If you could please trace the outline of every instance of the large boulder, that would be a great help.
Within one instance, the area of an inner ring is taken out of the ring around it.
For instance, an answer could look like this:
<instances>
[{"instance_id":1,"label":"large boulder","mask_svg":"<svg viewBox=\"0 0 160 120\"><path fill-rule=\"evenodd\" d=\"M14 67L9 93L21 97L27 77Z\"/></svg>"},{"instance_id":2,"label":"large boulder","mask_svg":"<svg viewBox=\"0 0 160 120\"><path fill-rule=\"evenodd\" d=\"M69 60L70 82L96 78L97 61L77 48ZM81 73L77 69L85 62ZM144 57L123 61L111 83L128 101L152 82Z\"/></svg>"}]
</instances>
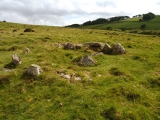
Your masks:
<instances>
[{"instance_id":1,"label":"large boulder","mask_svg":"<svg viewBox=\"0 0 160 120\"><path fill-rule=\"evenodd\" d=\"M79 61L78 64L82 66L90 66L95 64L95 62L91 57L86 55L87 56L82 57Z\"/></svg>"},{"instance_id":2,"label":"large boulder","mask_svg":"<svg viewBox=\"0 0 160 120\"><path fill-rule=\"evenodd\" d=\"M125 48L119 43L117 43L113 45L111 49L111 54L116 55L125 54Z\"/></svg>"},{"instance_id":3,"label":"large boulder","mask_svg":"<svg viewBox=\"0 0 160 120\"><path fill-rule=\"evenodd\" d=\"M90 49L97 52L101 51L103 47L103 44L99 42L88 42L84 44L86 46Z\"/></svg>"},{"instance_id":4,"label":"large boulder","mask_svg":"<svg viewBox=\"0 0 160 120\"><path fill-rule=\"evenodd\" d=\"M103 46L102 52L105 54L109 54L111 50L110 44L109 46L107 43Z\"/></svg>"},{"instance_id":5,"label":"large boulder","mask_svg":"<svg viewBox=\"0 0 160 120\"><path fill-rule=\"evenodd\" d=\"M40 75L43 71L42 71L41 67L35 64L31 64L28 68L27 70L27 74L30 75L36 76Z\"/></svg>"},{"instance_id":6,"label":"large boulder","mask_svg":"<svg viewBox=\"0 0 160 120\"><path fill-rule=\"evenodd\" d=\"M16 55L18 54L14 54L13 56L12 54L12 60L15 65L17 65L21 64L22 61L21 60L19 56Z\"/></svg>"}]
</instances>

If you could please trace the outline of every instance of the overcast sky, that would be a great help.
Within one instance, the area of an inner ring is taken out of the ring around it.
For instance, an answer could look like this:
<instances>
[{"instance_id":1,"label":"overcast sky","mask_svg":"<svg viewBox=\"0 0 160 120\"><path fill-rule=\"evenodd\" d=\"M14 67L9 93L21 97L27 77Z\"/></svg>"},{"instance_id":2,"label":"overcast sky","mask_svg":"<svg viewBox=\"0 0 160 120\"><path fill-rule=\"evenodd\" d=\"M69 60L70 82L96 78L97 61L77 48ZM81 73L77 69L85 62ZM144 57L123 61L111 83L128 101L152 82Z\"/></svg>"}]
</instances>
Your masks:
<instances>
[{"instance_id":1,"label":"overcast sky","mask_svg":"<svg viewBox=\"0 0 160 120\"><path fill-rule=\"evenodd\" d=\"M81 24L89 20L94 20L98 18L108 18L116 16L130 16L130 17L138 14L142 14L150 12L160 15L160 0L1 0L0 3L0 21L7 20L5 21L11 22L33 24L50 25L57 26L61 26L68 25L76 23Z\"/></svg>"}]
</instances>

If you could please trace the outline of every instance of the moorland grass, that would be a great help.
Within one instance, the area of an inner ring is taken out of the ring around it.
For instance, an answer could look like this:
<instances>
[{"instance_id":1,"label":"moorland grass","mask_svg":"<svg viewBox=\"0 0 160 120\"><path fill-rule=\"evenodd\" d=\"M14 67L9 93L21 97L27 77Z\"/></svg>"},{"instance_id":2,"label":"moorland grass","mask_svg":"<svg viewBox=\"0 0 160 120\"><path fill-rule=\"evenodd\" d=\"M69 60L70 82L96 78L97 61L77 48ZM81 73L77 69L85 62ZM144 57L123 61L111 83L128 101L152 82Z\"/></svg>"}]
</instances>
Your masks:
<instances>
[{"instance_id":1,"label":"moorland grass","mask_svg":"<svg viewBox=\"0 0 160 120\"><path fill-rule=\"evenodd\" d=\"M131 18L124 20L118 21L120 22L115 22L111 23L101 24L86 26L85 26L81 28L96 29L102 29L104 30L108 28L109 27L113 28L111 29L115 29L130 30L141 30L141 25L145 24L146 26L144 30L159 30L160 21L160 17L158 14L155 18L149 21L141 21L141 22L138 20L142 18Z\"/></svg>"},{"instance_id":2,"label":"moorland grass","mask_svg":"<svg viewBox=\"0 0 160 120\"><path fill-rule=\"evenodd\" d=\"M55 119L53 120L72 119L86 120L90 119L94 120L105 119L130 119L134 120L143 119L147 120L156 119L160 119L160 94L159 90L160 82L160 66L159 62L160 58L160 46L159 37L118 32L103 30L79 29L75 29L59 27L39 26L35 26L0 22L1 26L0 35L1 36L0 41L0 68L8 67L13 71L9 72L0 71L0 119ZM92 42L90 41L107 43L112 46L115 43L120 43L126 48L126 54L120 55L106 55L104 54L96 56L92 56L95 61L96 59L96 65L87 67L78 66L75 62L77 59L85 55L90 55L94 53L94 51L89 50L85 47L79 50L66 50L52 46L54 42L63 44L69 42L76 44L79 43ZM35 63L43 68L43 74L37 77L29 77L26 75L26 71L29 65ZM57 71L63 71L69 74L78 74L83 79L80 81L71 82L60 77L57 73ZM22 60L22 64L21 64L15 68L9 67L13 53L20 56ZM30 27L36 32L23 33L24 29ZM26 48L28 48L32 51L28 54L23 53ZM17 31L13 33L13 29L17 29Z\"/></svg>"}]
</instances>

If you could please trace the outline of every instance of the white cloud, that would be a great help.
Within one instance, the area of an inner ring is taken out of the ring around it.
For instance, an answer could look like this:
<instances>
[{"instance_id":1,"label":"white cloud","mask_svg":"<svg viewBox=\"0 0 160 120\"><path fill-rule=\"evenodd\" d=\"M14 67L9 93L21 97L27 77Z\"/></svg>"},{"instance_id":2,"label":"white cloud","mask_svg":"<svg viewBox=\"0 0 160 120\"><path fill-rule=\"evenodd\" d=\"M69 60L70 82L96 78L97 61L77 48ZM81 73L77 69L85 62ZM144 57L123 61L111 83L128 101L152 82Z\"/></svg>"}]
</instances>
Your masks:
<instances>
[{"instance_id":1,"label":"white cloud","mask_svg":"<svg viewBox=\"0 0 160 120\"><path fill-rule=\"evenodd\" d=\"M125 15L132 16L138 14L142 14L150 12L152 12L156 14L160 14L159 7L160 3L159 0L148 0L142 1L136 0L132 1L126 0L1 0L0 9L0 20L4 20L12 22L26 23L31 24L55 25L61 26L66 25L77 23L82 23L89 20L93 20L99 18L107 18L115 16Z\"/></svg>"}]
</instances>

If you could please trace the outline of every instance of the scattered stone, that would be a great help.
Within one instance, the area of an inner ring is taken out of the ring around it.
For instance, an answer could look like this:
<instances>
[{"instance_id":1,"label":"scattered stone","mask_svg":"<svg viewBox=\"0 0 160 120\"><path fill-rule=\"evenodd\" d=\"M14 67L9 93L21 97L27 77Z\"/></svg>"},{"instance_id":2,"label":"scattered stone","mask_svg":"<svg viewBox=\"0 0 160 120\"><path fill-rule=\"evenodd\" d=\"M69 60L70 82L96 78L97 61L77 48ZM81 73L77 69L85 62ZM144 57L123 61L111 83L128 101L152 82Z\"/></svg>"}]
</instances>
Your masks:
<instances>
[{"instance_id":1,"label":"scattered stone","mask_svg":"<svg viewBox=\"0 0 160 120\"><path fill-rule=\"evenodd\" d=\"M71 80L69 79L71 79L71 75L67 74L61 77L63 77L63 78Z\"/></svg>"},{"instance_id":2,"label":"scattered stone","mask_svg":"<svg viewBox=\"0 0 160 120\"><path fill-rule=\"evenodd\" d=\"M103 46L102 52L105 54L109 54L111 50L110 44L109 46L107 43Z\"/></svg>"},{"instance_id":3,"label":"scattered stone","mask_svg":"<svg viewBox=\"0 0 160 120\"><path fill-rule=\"evenodd\" d=\"M35 64L31 64L27 70L27 74L31 75L36 76L40 75L43 71L42 71L41 67Z\"/></svg>"},{"instance_id":4,"label":"scattered stone","mask_svg":"<svg viewBox=\"0 0 160 120\"><path fill-rule=\"evenodd\" d=\"M64 105L61 103L58 105L61 107Z\"/></svg>"},{"instance_id":5,"label":"scattered stone","mask_svg":"<svg viewBox=\"0 0 160 120\"><path fill-rule=\"evenodd\" d=\"M119 43L117 43L113 45L111 49L111 54L116 55L125 54L125 48Z\"/></svg>"},{"instance_id":6,"label":"scattered stone","mask_svg":"<svg viewBox=\"0 0 160 120\"><path fill-rule=\"evenodd\" d=\"M64 72L57 71L57 74L59 74L61 78L67 79L73 82L74 81L79 81L83 79L75 74L73 75L69 74L65 74Z\"/></svg>"},{"instance_id":7,"label":"scattered stone","mask_svg":"<svg viewBox=\"0 0 160 120\"><path fill-rule=\"evenodd\" d=\"M62 48L62 45L58 43L53 43L52 45L53 47Z\"/></svg>"},{"instance_id":8,"label":"scattered stone","mask_svg":"<svg viewBox=\"0 0 160 120\"><path fill-rule=\"evenodd\" d=\"M28 48L26 48L25 51L26 54L30 52L30 49Z\"/></svg>"},{"instance_id":9,"label":"scattered stone","mask_svg":"<svg viewBox=\"0 0 160 120\"><path fill-rule=\"evenodd\" d=\"M98 73L98 77L101 77L103 75L99 74Z\"/></svg>"},{"instance_id":10,"label":"scattered stone","mask_svg":"<svg viewBox=\"0 0 160 120\"><path fill-rule=\"evenodd\" d=\"M88 47L90 49L94 51L98 52L102 50L103 44L99 42L90 42L83 44Z\"/></svg>"},{"instance_id":11,"label":"scattered stone","mask_svg":"<svg viewBox=\"0 0 160 120\"><path fill-rule=\"evenodd\" d=\"M36 32L34 30L30 28L27 28L23 31L26 32Z\"/></svg>"},{"instance_id":12,"label":"scattered stone","mask_svg":"<svg viewBox=\"0 0 160 120\"><path fill-rule=\"evenodd\" d=\"M80 44L76 44L76 45L71 43L67 43L63 45L65 50L77 50L82 48L82 45Z\"/></svg>"},{"instance_id":13,"label":"scattered stone","mask_svg":"<svg viewBox=\"0 0 160 120\"><path fill-rule=\"evenodd\" d=\"M7 68L3 68L2 71L7 72L13 72L13 71Z\"/></svg>"},{"instance_id":14,"label":"scattered stone","mask_svg":"<svg viewBox=\"0 0 160 120\"><path fill-rule=\"evenodd\" d=\"M77 81L83 80L79 77L74 76L73 78L76 82Z\"/></svg>"},{"instance_id":15,"label":"scattered stone","mask_svg":"<svg viewBox=\"0 0 160 120\"><path fill-rule=\"evenodd\" d=\"M15 53L13 56L12 54L12 60L15 65L17 65L21 64L22 60L21 62L20 56L19 58Z\"/></svg>"},{"instance_id":16,"label":"scattered stone","mask_svg":"<svg viewBox=\"0 0 160 120\"><path fill-rule=\"evenodd\" d=\"M91 57L86 55L87 56L82 57L78 63L79 65L86 66L90 66L95 64L95 62Z\"/></svg>"},{"instance_id":17,"label":"scattered stone","mask_svg":"<svg viewBox=\"0 0 160 120\"><path fill-rule=\"evenodd\" d=\"M94 81L90 78L89 77L88 82L91 82Z\"/></svg>"},{"instance_id":18,"label":"scattered stone","mask_svg":"<svg viewBox=\"0 0 160 120\"><path fill-rule=\"evenodd\" d=\"M60 75L62 78L65 74L64 73L60 73Z\"/></svg>"},{"instance_id":19,"label":"scattered stone","mask_svg":"<svg viewBox=\"0 0 160 120\"><path fill-rule=\"evenodd\" d=\"M78 45L75 45L75 49L77 50L82 48L84 46L80 44L76 44Z\"/></svg>"},{"instance_id":20,"label":"scattered stone","mask_svg":"<svg viewBox=\"0 0 160 120\"><path fill-rule=\"evenodd\" d=\"M64 45L64 49L67 50L74 50L75 48L75 46L73 44L69 43L68 43Z\"/></svg>"}]
</instances>

